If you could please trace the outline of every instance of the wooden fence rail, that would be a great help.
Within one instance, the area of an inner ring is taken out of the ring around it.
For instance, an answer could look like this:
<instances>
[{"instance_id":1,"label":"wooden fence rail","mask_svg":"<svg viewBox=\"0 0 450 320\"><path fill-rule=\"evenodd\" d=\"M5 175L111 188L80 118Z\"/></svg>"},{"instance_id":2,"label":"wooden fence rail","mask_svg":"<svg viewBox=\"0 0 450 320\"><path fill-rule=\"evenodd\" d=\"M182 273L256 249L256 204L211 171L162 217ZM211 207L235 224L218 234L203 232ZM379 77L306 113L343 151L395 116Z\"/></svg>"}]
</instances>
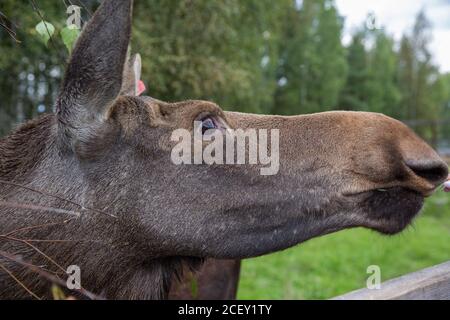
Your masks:
<instances>
[{"instance_id":1,"label":"wooden fence rail","mask_svg":"<svg viewBox=\"0 0 450 320\"><path fill-rule=\"evenodd\" d=\"M445 263L402 276L398 278L382 283L380 289L360 289L334 298L334 300L450 300L450 261Z\"/></svg>"}]
</instances>

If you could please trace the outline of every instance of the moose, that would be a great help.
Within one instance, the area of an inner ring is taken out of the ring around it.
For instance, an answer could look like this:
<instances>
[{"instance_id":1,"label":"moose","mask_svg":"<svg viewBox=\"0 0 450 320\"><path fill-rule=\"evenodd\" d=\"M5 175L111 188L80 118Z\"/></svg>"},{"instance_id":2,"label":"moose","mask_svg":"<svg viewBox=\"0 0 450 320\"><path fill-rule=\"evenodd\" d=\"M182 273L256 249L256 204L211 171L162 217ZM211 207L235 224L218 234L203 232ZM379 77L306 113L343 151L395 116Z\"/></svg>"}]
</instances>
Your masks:
<instances>
[{"instance_id":1,"label":"moose","mask_svg":"<svg viewBox=\"0 0 450 320\"><path fill-rule=\"evenodd\" d=\"M147 96L136 96L132 90L123 90L131 32L133 0L104 0L78 39L67 67L56 104L56 112L27 122L0 141L0 299L52 299L52 285L66 278L68 266L78 266L81 273L80 287L69 292L77 298L86 298L88 292L107 299L164 299L168 297L172 283L186 269L197 270L206 259L245 259L288 248L315 237L349 228L364 227L386 234L395 234L405 229L419 212L425 200L447 177L448 167L432 149L401 122L380 114L357 112L333 112L287 117L226 112L214 103L205 101L164 102ZM223 123L230 128L279 129L279 172L275 175L260 175L259 164L232 165L175 165L170 156L174 143L170 138L173 131L180 128L192 131L197 120L210 129L211 124Z\"/></svg>"}]
</instances>

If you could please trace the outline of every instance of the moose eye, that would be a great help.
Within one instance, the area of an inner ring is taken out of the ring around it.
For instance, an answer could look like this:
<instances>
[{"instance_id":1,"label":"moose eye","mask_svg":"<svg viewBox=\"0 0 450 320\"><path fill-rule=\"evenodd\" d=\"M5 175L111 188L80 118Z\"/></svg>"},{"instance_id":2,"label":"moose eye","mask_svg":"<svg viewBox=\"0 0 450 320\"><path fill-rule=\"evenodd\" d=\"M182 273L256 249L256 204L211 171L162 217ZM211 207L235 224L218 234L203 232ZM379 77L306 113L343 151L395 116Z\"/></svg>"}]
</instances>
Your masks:
<instances>
[{"instance_id":1,"label":"moose eye","mask_svg":"<svg viewBox=\"0 0 450 320\"><path fill-rule=\"evenodd\" d=\"M202 124L201 126L202 132L203 136L207 130L216 129L218 128L214 119L210 117L207 117L201 120Z\"/></svg>"}]
</instances>

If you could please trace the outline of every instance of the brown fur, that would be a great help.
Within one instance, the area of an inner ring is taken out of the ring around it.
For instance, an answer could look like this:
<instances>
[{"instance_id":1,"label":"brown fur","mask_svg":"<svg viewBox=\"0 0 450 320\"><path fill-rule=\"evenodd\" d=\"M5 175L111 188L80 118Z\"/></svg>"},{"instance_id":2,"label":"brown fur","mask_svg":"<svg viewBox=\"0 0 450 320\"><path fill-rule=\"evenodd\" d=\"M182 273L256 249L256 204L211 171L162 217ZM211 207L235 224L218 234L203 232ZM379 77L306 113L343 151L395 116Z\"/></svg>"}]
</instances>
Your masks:
<instances>
[{"instance_id":1,"label":"brown fur","mask_svg":"<svg viewBox=\"0 0 450 320\"><path fill-rule=\"evenodd\" d=\"M182 270L183 263L193 268L205 258L242 259L282 250L317 236L347 228L362 226L390 234L403 230L420 210L423 200L447 177L447 167L431 148L400 122L379 114L351 112L337 112L291 117L269 116L224 112L214 103L202 101L168 103L145 97L120 96L130 34L132 0L105 0L80 37L68 66L57 105L57 112L26 124L0 142L0 179L9 183L0 183L0 201L24 206L0 206L0 251L15 255L64 279L66 266L77 265L81 267L83 287L109 299L158 299L167 298L172 279ZM194 120L202 114L220 118L232 128L280 129L280 172L274 176L260 176L259 165L174 165L170 159L170 152L175 143L169 139L173 130L180 128L192 130ZM31 298L30 291L43 298L51 298L50 281L16 262L0 254L0 298ZM26 204L79 212L79 217L47 209L26 208ZM22 286L5 270L9 270ZM380 193L378 188L389 189Z\"/></svg>"}]
</instances>

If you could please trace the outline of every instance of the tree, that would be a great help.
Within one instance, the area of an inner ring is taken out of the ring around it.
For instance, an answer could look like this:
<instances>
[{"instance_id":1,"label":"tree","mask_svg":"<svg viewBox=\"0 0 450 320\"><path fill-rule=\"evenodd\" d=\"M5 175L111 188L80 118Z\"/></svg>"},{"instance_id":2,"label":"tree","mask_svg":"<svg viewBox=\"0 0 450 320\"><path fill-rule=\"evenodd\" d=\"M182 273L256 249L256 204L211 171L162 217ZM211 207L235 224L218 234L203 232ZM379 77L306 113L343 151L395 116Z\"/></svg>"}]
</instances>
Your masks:
<instances>
[{"instance_id":1,"label":"tree","mask_svg":"<svg viewBox=\"0 0 450 320\"><path fill-rule=\"evenodd\" d=\"M364 110L368 111L369 109L367 98L367 83L369 74L368 55L365 47L366 31L364 30L359 30L353 35L351 43L347 50L348 76L347 75L346 83L341 93L340 98L339 107L348 110L358 110L362 111Z\"/></svg>"},{"instance_id":2,"label":"tree","mask_svg":"<svg viewBox=\"0 0 450 320\"><path fill-rule=\"evenodd\" d=\"M136 2L135 33L134 49L142 53L144 61L144 79L148 82L151 95L169 101L193 98L213 100L225 108L253 112L267 112L272 105L273 93L276 87L274 65L278 59L276 47L279 24L284 20L280 18L288 1L251 0L245 1L234 0L220 1L201 0L195 1L171 1L153 0ZM152 18L148 19L149 12Z\"/></svg>"},{"instance_id":3,"label":"tree","mask_svg":"<svg viewBox=\"0 0 450 320\"><path fill-rule=\"evenodd\" d=\"M398 85L402 96L399 107L399 111L402 119L414 119L416 115L413 107L415 104L413 93L415 89L415 73L414 69L415 61L414 51L410 40L405 34L401 40L400 45L400 49L398 55Z\"/></svg>"},{"instance_id":4,"label":"tree","mask_svg":"<svg viewBox=\"0 0 450 320\"><path fill-rule=\"evenodd\" d=\"M397 57L394 47L394 40L388 35L382 27L377 27L376 19L373 14L369 14L363 25L354 34L347 51L347 61L349 68L348 77L340 98L341 107L346 109L364 111L379 112L387 114L395 117L398 116L397 109L400 98L400 91L398 87L397 76Z\"/></svg>"},{"instance_id":5,"label":"tree","mask_svg":"<svg viewBox=\"0 0 450 320\"><path fill-rule=\"evenodd\" d=\"M426 120L426 125L417 126L416 131L424 138L432 142L436 142L438 133L437 124L437 120L441 115L441 103L434 91L439 90L440 86L439 81L440 77L438 68L432 63L432 56L429 47L431 40L431 24L422 10L417 16L416 21L411 34L407 34L403 37L399 54L399 80L403 98L401 109L405 110L409 120L413 123L418 119Z\"/></svg>"},{"instance_id":6,"label":"tree","mask_svg":"<svg viewBox=\"0 0 450 320\"><path fill-rule=\"evenodd\" d=\"M300 8L295 8L291 10L286 23L283 37L278 78L279 85L275 97L275 107L274 112L288 114L308 113L323 110L331 110L337 106L339 93L344 83L347 66L345 59L345 50L342 45L341 40L343 22L336 9L334 1L328 0L305 0Z\"/></svg>"},{"instance_id":7,"label":"tree","mask_svg":"<svg viewBox=\"0 0 450 320\"><path fill-rule=\"evenodd\" d=\"M401 118L401 114L397 108L401 98L401 94L396 81L397 71L397 55L394 49L394 40L386 34L383 29L373 29L374 44L372 49L369 54L369 64L367 88L367 103L370 111L383 113L397 118Z\"/></svg>"}]
</instances>

